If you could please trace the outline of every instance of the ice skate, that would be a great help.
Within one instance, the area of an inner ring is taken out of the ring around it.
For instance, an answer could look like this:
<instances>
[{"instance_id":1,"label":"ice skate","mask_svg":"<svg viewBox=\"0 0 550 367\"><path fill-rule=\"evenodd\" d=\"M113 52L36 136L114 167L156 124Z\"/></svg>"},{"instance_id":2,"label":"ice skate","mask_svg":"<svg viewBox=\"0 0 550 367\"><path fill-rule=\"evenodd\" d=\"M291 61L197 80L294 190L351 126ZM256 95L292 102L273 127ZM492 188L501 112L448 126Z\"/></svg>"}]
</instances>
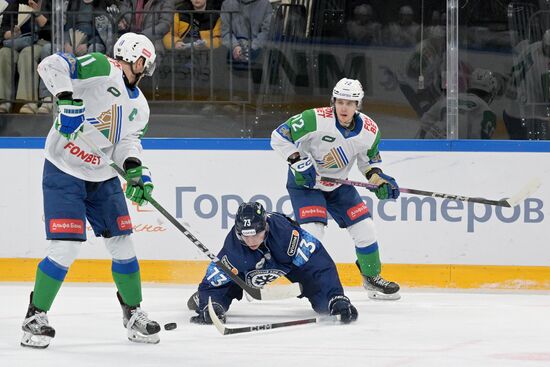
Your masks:
<instances>
[{"instance_id":1,"label":"ice skate","mask_svg":"<svg viewBox=\"0 0 550 367\"><path fill-rule=\"evenodd\" d=\"M363 286L368 292L368 297L372 299L381 300L397 300L401 298L399 292L400 288L398 284L394 282L386 280L379 275L372 277L368 277L361 274L363 279ZM361 268L356 260L356 264L359 269Z\"/></svg>"},{"instance_id":2,"label":"ice skate","mask_svg":"<svg viewBox=\"0 0 550 367\"><path fill-rule=\"evenodd\" d=\"M48 323L48 319L45 311L43 311L35 307L32 303L32 291L31 294L31 301L24 321L22 325L22 329L24 333L21 342L21 346L35 348L43 349L48 347L51 339L55 336L55 331Z\"/></svg>"},{"instance_id":3,"label":"ice skate","mask_svg":"<svg viewBox=\"0 0 550 367\"><path fill-rule=\"evenodd\" d=\"M142 310L139 305L131 307L125 304L118 292L117 293L117 297L121 305L123 312L123 324L127 331L128 339L133 342L156 344L159 343L160 339L158 334L160 330L160 325L155 321L149 320L147 313Z\"/></svg>"}]
</instances>

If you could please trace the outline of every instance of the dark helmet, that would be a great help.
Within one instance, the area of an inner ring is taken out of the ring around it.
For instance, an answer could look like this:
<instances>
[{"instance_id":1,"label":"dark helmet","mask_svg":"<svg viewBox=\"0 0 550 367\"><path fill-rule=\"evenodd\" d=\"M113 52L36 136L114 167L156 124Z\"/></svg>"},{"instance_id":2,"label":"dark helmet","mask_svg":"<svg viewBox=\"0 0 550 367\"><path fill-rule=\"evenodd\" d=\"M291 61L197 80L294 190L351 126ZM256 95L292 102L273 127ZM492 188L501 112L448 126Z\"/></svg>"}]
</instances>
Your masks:
<instances>
[{"instance_id":1,"label":"dark helmet","mask_svg":"<svg viewBox=\"0 0 550 367\"><path fill-rule=\"evenodd\" d=\"M265 209L259 202L249 202L247 203L242 203L238 208L235 220L235 225L236 233L240 236L252 236L266 229L267 223L267 215Z\"/></svg>"}]
</instances>

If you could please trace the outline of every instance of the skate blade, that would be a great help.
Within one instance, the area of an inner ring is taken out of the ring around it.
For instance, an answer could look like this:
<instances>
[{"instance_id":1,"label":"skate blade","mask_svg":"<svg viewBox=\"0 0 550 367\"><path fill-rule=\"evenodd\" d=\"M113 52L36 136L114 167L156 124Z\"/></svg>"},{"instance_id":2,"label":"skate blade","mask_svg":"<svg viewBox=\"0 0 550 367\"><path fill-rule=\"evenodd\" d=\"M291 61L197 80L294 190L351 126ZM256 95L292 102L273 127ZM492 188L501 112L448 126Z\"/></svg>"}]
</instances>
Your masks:
<instances>
[{"instance_id":1,"label":"skate blade","mask_svg":"<svg viewBox=\"0 0 550 367\"><path fill-rule=\"evenodd\" d=\"M38 335L33 335L32 333L28 332L24 332L21 342L21 346L39 349L43 349L48 347L52 338L48 336Z\"/></svg>"},{"instance_id":2,"label":"skate blade","mask_svg":"<svg viewBox=\"0 0 550 367\"><path fill-rule=\"evenodd\" d=\"M401 297L399 293L400 292L397 292L393 294L385 294L381 292L369 290L367 290L368 297L371 299L376 300L399 300Z\"/></svg>"},{"instance_id":3,"label":"skate blade","mask_svg":"<svg viewBox=\"0 0 550 367\"><path fill-rule=\"evenodd\" d=\"M160 341L159 335L158 334L146 335L140 333L134 330L128 330L128 340L138 343L154 344L158 344Z\"/></svg>"}]
</instances>

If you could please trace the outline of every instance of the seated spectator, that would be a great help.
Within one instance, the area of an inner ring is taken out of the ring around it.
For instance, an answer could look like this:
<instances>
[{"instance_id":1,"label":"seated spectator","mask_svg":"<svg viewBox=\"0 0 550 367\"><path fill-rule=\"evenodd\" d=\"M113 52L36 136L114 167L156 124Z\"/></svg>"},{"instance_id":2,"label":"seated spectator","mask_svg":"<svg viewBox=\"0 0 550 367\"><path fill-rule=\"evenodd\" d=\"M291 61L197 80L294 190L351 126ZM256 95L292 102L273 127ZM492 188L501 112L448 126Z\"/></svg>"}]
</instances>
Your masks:
<instances>
[{"instance_id":1,"label":"seated spectator","mask_svg":"<svg viewBox=\"0 0 550 367\"><path fill-rule=\"evenodd\" d=\"M129 31L142 34L148 37L155 45L158 51L163 48L158 48L160 42L169 31L172 23L172 19L175 8L174 5L174 0L125 0L119 5L121 19L118 23L118 28L119 34L125 33Z\"/></svg>"},{"instance_id":2,"label":"seated spectator","mask_svg":"<svg viewBox=\"0 0 550 367\"><path fill-rule=\"evenodd\" d=\"M6 7L3 19L0 25L2 42L3 46L0 50L0 65L5 66L0 69L0 102L0 113L6 113L11 112L14 99L28 101L37 100L36 92L40 78L36 71L37 64L52 52L49 46L51 41L51 31L49 19L51 12L51 2L45 0L43 9L40 8L40 4L32 0L20 0L12 2ZM28 102L21 107L19 113L38 113L38 103ZM16 64L19 77L15 99L13 94L15 84L13 68ZM17 14L21 6L29 6ZM40 98L44 98L48 95L44 93ZM30 16L20 17L26 14ZM10 14L7 12L15 12Z\"/></svg>"},{"instance_id":3,"label":"seated spectator","mask_svg":"<svg viewBox=\"0 0 550 367\"><path fill-rule=\"evenodd\" d=\"M220 10L221 4L219 0L187 0L177 7L177 11L174 15L174 29L167 33L163 38L163 42L166 49L170 49L187 50L191 48L198 49L218 48L221 44L221 19L219 13L190 13L186 11L190 11Z\"/></svg>"},{"instance_id":4,"label":"seated spectator","mask_svg":"<svg viewBox=\"0 0 550 367\"><path fill-rule=\"evenodd\" d=\"M419 25L414 20L414 14L413 9L409 6L402 6L399 11L399 17L398 22L390 22L384 31L384 38L386 43L391 46L408 47L416 45L419 31Z\"/></svg>"},{"instance_id":5,"label":"seated spectator","mask_svg":"<svg viewBox=\"0 0 550 367\"><path fill-rule=\"evenodd\" d=\"M353 15L353 19L347 23L347 30L350 41L357 43L368 45L381 45L381 24L374 20L374 16L372 6L368 4L359 4L354 8Z\"/></svg>"},{"instance_id":6,"label":"seated spectator","mask_svg":"<svg viewBox=\"0 0 550 367\"><path fill-rule=\"evenodd\" d=\"M79 56L92 52L99 52L104 53L106 50L106 42L102 40L96 28L95 12L102 10L105 11L106 6L105 2L96 0L69 0L67 6L66 12L67 18L64 29L65 33L64 38L65 40L64 51Z\"/></svg>"},{"instance_id":7,"label":"seated spectator","mask_svg":"<svg viewBox=\"0 0 550 367\"><path fill-rule=\"evenodd\" d=\"M262 51L267 41L273 10L269 0L225 0L222 5L222 39L223 45L229 49L231 57L235 63L239 63L258 62Z\"/></svg>"}]
</instances>

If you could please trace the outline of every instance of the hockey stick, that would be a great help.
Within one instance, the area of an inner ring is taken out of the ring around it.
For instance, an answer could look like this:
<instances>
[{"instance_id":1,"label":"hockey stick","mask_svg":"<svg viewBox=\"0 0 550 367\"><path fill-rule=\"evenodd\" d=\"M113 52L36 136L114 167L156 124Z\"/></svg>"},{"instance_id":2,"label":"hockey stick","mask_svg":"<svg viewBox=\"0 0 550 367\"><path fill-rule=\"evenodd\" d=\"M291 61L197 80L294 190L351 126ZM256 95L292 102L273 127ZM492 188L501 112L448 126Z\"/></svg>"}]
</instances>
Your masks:
<instances>
[{"instance_id":1,"label":"hockey stick","mask_svg":"<svg viewBox=\"0 0 550 367\"><path fill-rule=\"evenodd\" d=\"M403 193L442 198L452 200L470 202L506 207L513 207L519 204L523 200L538 189L541 184L541 180L538 178L534 178L520 191L515 195L508 199L492 200L484 198L463 196L459 195L440 193L429 191L405 188L400 188L399 191ZM336 178L327 177L321 176L319 181L350 185L354 186L363 187L373 191L378 186L369 183Z\"/></svg>"},{"instance_id":2,"label":"hockey stick","mask_svg":"<svg viewBox=\"0 0 550 367\"><path fill-rule=\"evenodd\" d=\"M152 197L147 200L167 219L177 228L219 268L240 287L254 299L263 300L272 300L296 297L301 294L301 285L298 283L293 283L286 285L267 287L260 289L252 287L245 282L226 265L215 255L200 241L191 233L175 218L162 206ZM106 162L123 178L125 177L125 171L114 162L102 151L98 147L82 134L77 136L88 145L94 153L98 155Z\"/></svg>"},{"instance_id":3,"label":"hockey stick","mask_svg":"<svg viewBox=\"0 0 550 367\"><path fill-rule=\"evenodd\" d=\"M209 314L213 324L222 335L228 335L251 332L268 330L285 327L302 325L322 322L327 321L338 321L338 316L328 316L295 320L289 321L272 323L252 326L232 328L226 327L217 316L211 302L211 298L209 296L208 306Z\"/></svg>"}]
</instances>

